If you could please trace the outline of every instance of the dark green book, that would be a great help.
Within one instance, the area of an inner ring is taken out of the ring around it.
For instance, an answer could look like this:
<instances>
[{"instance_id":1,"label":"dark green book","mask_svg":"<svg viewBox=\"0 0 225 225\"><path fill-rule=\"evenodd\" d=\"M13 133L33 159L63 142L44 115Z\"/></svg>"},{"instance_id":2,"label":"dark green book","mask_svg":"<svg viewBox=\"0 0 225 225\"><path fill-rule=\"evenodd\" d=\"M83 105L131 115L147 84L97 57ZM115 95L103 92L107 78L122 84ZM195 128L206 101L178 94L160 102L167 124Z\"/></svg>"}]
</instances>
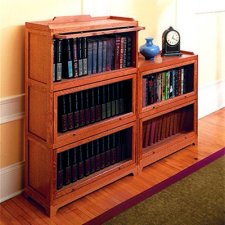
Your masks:
<instances>
[{"instance_id":1,"label":"dark green book","mask_svg":"<svg viewBox=\"0 0 225 225\"><path fill-rule=\"evenodd\" d=\"M107 87L103 86L101 88L101 107L102 105L101 109L102 115L102 120L106 118L106 88Z\"/></svg>"},{"instance_id":2,"label":"dark green book","mask_svg":"<svg viewBox=\"0 0 225 225\"><path fill-rule=\"evenodd\" d=\"M111 85L107 85L106 88L106 95L107 99L106 104L106 117L109 118L112 116L111 109Z\"/></svg>"},{"instance_id":3,"label":"dark green book","mask_svg":"<svg viewBox=\"0 0 225 225\"><path fill-rule=\"evenodd\" d=\"M63 181L64 185L67 185L71 183L71 172L70 159L70 155L69 151L65 151L64 153L63 151Z\"/></svg>"}]
</instances>

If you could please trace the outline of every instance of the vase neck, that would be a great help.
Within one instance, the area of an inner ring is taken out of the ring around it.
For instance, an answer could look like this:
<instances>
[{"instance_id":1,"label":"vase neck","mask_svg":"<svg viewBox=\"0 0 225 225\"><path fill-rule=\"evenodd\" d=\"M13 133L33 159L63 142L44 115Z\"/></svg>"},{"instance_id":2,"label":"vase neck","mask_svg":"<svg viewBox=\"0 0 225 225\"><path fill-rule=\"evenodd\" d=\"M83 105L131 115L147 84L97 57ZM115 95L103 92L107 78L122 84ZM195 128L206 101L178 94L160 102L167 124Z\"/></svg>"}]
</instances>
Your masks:
<instances>
[{"instance_id":1,"label":"vase neck","mask_svg":"<svg viewBox=\"0 0 225 225\"><path fill-rule=\"evenodd\" d=\"M146 45L148 46L152 46L153 42L152 44L153 38L146 38Z\"/></svg>"}]
</instances>

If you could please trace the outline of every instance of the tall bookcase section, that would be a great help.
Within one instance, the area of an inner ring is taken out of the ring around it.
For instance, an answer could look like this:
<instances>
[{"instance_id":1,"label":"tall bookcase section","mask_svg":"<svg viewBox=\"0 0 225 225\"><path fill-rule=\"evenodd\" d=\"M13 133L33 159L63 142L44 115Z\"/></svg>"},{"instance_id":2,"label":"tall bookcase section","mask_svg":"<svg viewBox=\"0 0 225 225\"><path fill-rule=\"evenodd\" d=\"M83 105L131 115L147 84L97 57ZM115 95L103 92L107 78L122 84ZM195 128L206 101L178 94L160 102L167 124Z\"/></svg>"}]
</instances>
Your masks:
<instances>
[{"instance_id":1,"label":"tall bookcase section","mask_svg":"<svg viewBox=\"0 0 225 225\"><path fill-rule=\"evenodd\" d=\"M138 153L139 169L140 171L146 166L154 162L191 144L195 144L197 141L197 131L198 127L197 116L198 97L197 99L198 67L198 57L192 53L183 51L181 56L162 57L159 55L152 61L146 61L140 57L139 62L138 93L138 103L139 125L139 131L140 137L138 140Z\"/></svg>"},{"instance_id":2,"label":"tall bookcase section","mask_svg":"<svg viewBox=\"0 0 225 225\"><path fill-rule=\"evenodd\" d=\"M26 165L25 194L41 204L49 215L54 215L59 208L124 176L137 173L136 135L137 129L136 85L138 60L138 31L144 28L138 26L138 22L130 18L110 17L73 16L56 18L52 20L26 23L26 102L25 106L26 110Z\"/></svg>"}]
</instances>

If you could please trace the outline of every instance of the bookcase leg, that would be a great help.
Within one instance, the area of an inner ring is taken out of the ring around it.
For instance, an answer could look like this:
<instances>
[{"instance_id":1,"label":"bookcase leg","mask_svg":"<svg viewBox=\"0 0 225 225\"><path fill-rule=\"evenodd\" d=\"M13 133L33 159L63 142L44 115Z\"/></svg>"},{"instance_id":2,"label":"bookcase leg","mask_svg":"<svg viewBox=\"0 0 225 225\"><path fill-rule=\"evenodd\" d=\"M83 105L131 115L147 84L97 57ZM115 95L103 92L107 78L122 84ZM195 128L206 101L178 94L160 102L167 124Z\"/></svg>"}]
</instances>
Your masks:
<instances>
[{"instance_id":1,"label":"bookcase leg","mask_svg":"<svg viewBox=\"0 0 225 225\"><path fill-rule=\"evenodd\" d=\"M46 214L50 217L52 217L56 215L58 208L57 207L49 206L51 207L44 209L46 210Z\"/></svg>"}]
</instances>

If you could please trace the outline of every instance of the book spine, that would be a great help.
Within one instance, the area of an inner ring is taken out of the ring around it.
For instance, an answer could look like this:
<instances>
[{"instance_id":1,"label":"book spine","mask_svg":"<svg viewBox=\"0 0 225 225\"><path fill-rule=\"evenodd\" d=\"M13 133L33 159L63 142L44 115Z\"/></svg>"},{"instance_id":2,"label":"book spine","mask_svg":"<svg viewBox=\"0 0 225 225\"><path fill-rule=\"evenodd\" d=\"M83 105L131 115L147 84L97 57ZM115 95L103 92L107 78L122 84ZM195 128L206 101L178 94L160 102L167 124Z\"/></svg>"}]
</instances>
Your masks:
<instances>
[{"instance_id":1,"label":"book spine","mask_svg":"<svg viewBox=\"0 0 225 225\"><path fill-rule=\"evenodd\" d=\"M96 161L95 165L96 171L99 171L101 168L100 151L100 146L99 139L98 139L94 142L96 142Z\"/></svg>"},{"instance_id":2,"label":"book spine","mask_svg":"<svg viewBox=\"0 0 225 225\"><path fill-rule=\"evenodd\" d=\"M132 66L132 38L129 36L127 36L127 55L126 60L127 58L126 66L128 67Z\"/></svg>"},{"instance_id":3,"label":"book spine","mask_svg":"<svg viewBox=\"0 0 225 225\"><path fill-rule=\"evenodd\" d=\"M121 41L121 37L117 35L116 34L115 41L115 64L114 62L115 66L115 67L113 68L118 69L120 68L120 51Z\"/></svg>"},{"instance_id":4,"label":"book spine","mask_svg":"<svg viewBox=\"0 0 225 225\"><path fill-rule=\"evenodd\" d=\"M80 119L79 110L79 102L78 93L74 93L74 128L78 128L80 125L80 121L79 117Z\"/></svg>"},{"instance_id":5,"label":"book spine","mask_svg":"<svg viewBox=\"0 0 225 225\"><path fill-rule=\"evenodd\" d=\"M102 86L101 89L102 90L101 95L101 107L102 105L101 109L102 115L102 120L106 118L106 95L105 86Z\"/></svg>"},{"instance_id":6,"label":"book spine","mask_svg":"<svg viewBox=\"0 0 225 225\"><path fill-rule=\"evenodd\" d=\"M162 99L162 91L161 93L162 89L161 84L162 86L161 79L161 73L160 73L158 74L157 75L157 100L159 103Z\"/></svg>"},{"instance_id":7,"label":"book spine","mask_svg":"<svg viewBox=\"0 0 225 225\"><path fill-rule=\"evenodd\" d=\"M115 133L111 135L110 134L111 148L110 154L111 152L110 159L110 163L112 164L116 163L116 134Z\"/></svg>"},{"instance_id":8,"label":"book spine","mask_svg":"<svg viewBox=\"0 0 225 225\"><path fill-rule=\"evenodd\" d=\"M98 39L97 56L97 66L98 64L97 68L97 72L100 73L103 71L103 43L102 39Z\"/></svg>"},{"instance_id":9,"label":"book spine","mask_svg":"<svg viewBox=\"0 0 225 225\"><path fill-rule=\"evenodd\" d=\"M87 71L89 75L92 74L93 64L93 42L89 39L87 39L87 46L88 50L87 59Z\"/></svg>"},{"instance_id":10,"label":"book spine","mask_svg":"<svg viewBox=\"0 0 225 225\"><path fill-rule=\"evenodd\" d=\"M95 119L96 121L100 121L102 117L102 112L101 97L101 92L100 87L97 87L96 90L96 107L95 105L96 109L96 115Z\"/></svg>"},{"instance_id":11,"label":"book spine","mask_svg":"<svg viewBox=\"0 0 225 225\"><path fill-rule=\"evenodd\" d=\"M91 92L90 94L91 100L90 115L90 122L93 123L94 123L96 119L95 120L96 116L95 103L95 89L93 88L89 91Z\"/></svg>"},{"instance_id":12,"label":"book spine","mask_svg":"<svg viewBox=\"0 0 225 225\"><path fill-rule=\"evenodd\" d=\"M90 103L89 94L89 90L86 90L84 91L85 95L85 111L84 109L85 113L85 123L86 125L90 123L90 108L89 101Z\"/></svg>"},{"instance_id":13,"label":"book spine","mask_svg":"<svg viewBox=\"0 0 225 225\"><path fill-rule=\"evenodd\" d=\"M110 135L109 135L105 137L106 146L105 155L105 164L106 168L108 165L109 167L111 163L110 156L111 158L111 154L110 139Z\"/></svg>"},{"instance_id":14,"label":"book spine","mask_svg":"<svg viewBox=\"0 0 225 225\"><path fill-rule=\"evenodd\" d=\"M59 121L58 123L59 127L58 127L60 132L66 132L68 129L68 120L66 108L66 97L65 95L58 97L59 104L58 108L59 116Z\"/></svg>"},{"instance_id":15,"label":"book spine","mask_svg":"<svg viewBox=\"0 0 225 225\"><path fill-rule=\"evenodd\" d=\"M91 154L90 161L91 167L91 171L89 172L94 173L96 170L96 159L94 149L95 149L94 142L94 141L90 142L89 145L91 147L89 147Z\"/></svg>"},{"instance_id":16,"label":"book spine","mask_svg":"<svg viewBox=\"0 0 225 225\"><path fill-rule=\"evenodd\" d=\"M97 64L98 50L98 44L96 39L94 42L93 40L93 51L92 55L93 53L92 60L92 72L93 74L97 73Z\"/></svg>"},{"instance_id":17,"label":"book spine","mask_svg":"<svg viewBox=\"0 0 225 225\"><path fill-rule=\"evenodd\" d=\"M125 107L124 94L124 84L125 83L121 82L119 84L119 114L123 114L125 112L125 108L124 105Z\"/></svg>"},{"instance_id":18,"label":"book spine","mask_svg":"<svg viewBox=\"0 0 225 225\"><path fill-rule=\"evenodd\" d=\"M106 56L107 52L107 40L104 38L102 42L102 72L105 72L106 70L107 58L107 54Z\"/></svg>"},{"instance_id":19,"label":"book spine","mask_svg":"<svg viewBox=\"0 0 225 225\"><path fill-rule=\"evenodd\" d=\"M116 99L115 88L115 84L111 84L110 88L111 90L111 115L112 117L116 115Z\"/></svg>"},{"instance_id":20,"label":"book spine","mask_svg":"<svg viewBox=\"0 0 225 225\"><path fill-rule=\"evenodd\" d=\"M69 151L64 151L66 152L63 152L64 169L64 174L63 178L64 177L63 181L64 185L67 185L71 183L71 171L70 160L70 156Z\"/></svg>"},{"instance_id":21,"label":"book spine","mask_svg":"<svg viewBox=\"0 0 225 225\"><path fill-rule=\"evenodd\" d=\"M144 77L142 79L142 107L148 106L147 105L147 95L148 97L147 90L148 92L146 85L147 87L147 79L148 78Z\"/></svg>"},{"instance_id":22,"label":"book spine","mask_svg":"<svg viewBox=\"0 0 225 225\"><path fill-rule=\"evenodd\" d=\"M91 162L89 152L89 145L87 144L84 145L85 153L85 176L87 176L91 174Z\"/></svg>"},{"instance_id":23,"label":"book spine","mask_svg":"<svg viewBox=\"0 0 225 225\"><path fill-rule=\"evenodd\" d=\"M88 74L88 70L87 55L87 39L88 38L84 37L82 39L82 55L83 71L83 75L87 75Z\"/></svg>"},{"instance_id":24,"label":"book spine","mask_svg":"<svg viewBox=\"0 0 225 225\"><path fill-rule=\"evenodd\" d=\"M78 76L83 76L83 67L82 52L82 38L77 38L77 48L78 64Z\"/></svg>"},{"instance_id":25,"label":"book spine","mask_svg":"<svg viewBox=\"0 0 225 225\"><path fill-rule=\"evenodd\" d=\"M119 67L120 69L123 68L124 56L124 47L125 37L122 36L120 40L120 45L119 60Z\"/></svg>"},{"instance_id":26,"label":"book spine","mask_svg":"<svg viewBox=\"0 0 225 225\"><path fill-rule=\"evenodd\" d=\"M68 130L70 130L74 129L74 115L72 107L72 94L68 94L67 97L67 102L68 110L67 108L68 116L67 114L68 118Z\"/></svg>"},{"instance_id":27,"label":"book spine","mask_svg":"<svg viewBox=\"0 0 225 225\"><path fill-rule=\"evenodd\" d=\"M77 154L77 150L78 149L74 148L70 150L71 167L71 182L74 182L78 180L78 168L77 157L78 159Z\"/></svg>"},{"instance_id":28,"label":"book spine","mask_svg":"<svg viewBox=\"0 0 225 225\"><path fill-rule=\"evenodd\" d=\"M72 59L71 48L70 39L64 39L63 42L63 57L64 55L63 64L63 77L67 79L73 77L73 68Z\"/></svg>"},{"instance_id":29,"label":"book spine","mask_svg":"<svg viewBox=\"0 0 225 225\"><path fill-rule=\"evenodd\" d=\"M100 169L104 169L106 165L105 162L105 152L106 148L105 143L105 137L104 137L100 139Z\"/></svg>"},{"instance_id":30,"label":"book spine","mask_svg":"<svg viewBox=\"0 0 225 225\"><path fill-rule=\"evenodd\" d=\"M57 46L56 51L56 76L55 81L61 81L62 79L62 39L57 39L56 46Z\"/></svg>"},{"instance_id":31,"label":"book spine","mask_svg":"<svg viewBox=\"0 0 225 225\"><path fill-rule=\"evenodd\" d=\"M78 148L79 150L79 154L78 169L78 179L80 179L84 177L84 168L83 153L83 146L79 146Z\"/></svg>"},{"instance_id":32,"label":"book spine","mask_svg":"<svg viewBox=\"0 0 225 225\"><path fill-rule=\"evenodd\" d=\"M116 115L119 115L120 113L119 101L120 95L120 85L121 84L117 83L113 85L115 85L115 91L116 89L115 96L116 96L115 103L115 111Z\"/></svg>"},{"instance_id":33,"label":"book spine","mask_svg":"<svg viewBox=\"0 0 225 225\"><path fill-rule=\"evenodd\" d=\"M73 54L73 71L74 77L78 77L78 71L79 73L78 68L78 63L77 48L77 40L78 39L74 38L72 40L72 46L73 52L72 50Z\"/></svg>"},{"instance_id":34,"label":"book spine","mask_svg":"<svg viewBox=\"0 0 225 225\"><path fill-rule=\"evenodd\" d=\"M63 186L63 157L62 153L58 153L57 158L57 188L58 190L62 188Z\"/></svg>"},{"instance_id":35,"label":"book spine","mask_svg":"<svg viewBox=\"0 0 225 225\"><path fill-rule=\"evenodd\" d=\"M54 83L56 80L56 74L57 70L56 67L57 63L56 65L57 61L57 51L56 50L57 48L56 43L57 45L57 40L55 39L53 39L53 68L52 73L53 71L52 75L52 79Z\"/></svg>"},{"instance_id":36,"label":"book spine","mask_svg":"<svg viewBox=\"0 0 225 225\"><path fill-rule=\"evenodd\" d=\"M112 86L108 85L106 87L106 94L107 98L106 107L106 117L109 118L112 116L111 113L111 88L110 87Z\"/></svg>"},{"instance_id":37,"label":"book spine","mask_svg":"<svg viewBox=\"0 0 225 225\"><path fill-rule=\"evenodd\" d=\"M123 50L124 48L123 53L123 57L122 68L126 68L127 66L127 37L126 36L124 37Z\"/></svg>"},{"instance_id":38,"label":"book spine","mask_svg":"<svg viewBox=\"0 0 225 225\"><path fill-rule=\"evenodd\" d=\"M84 126L85 124L85 118L84 103L84 91L80 91L80 95L79 104L80 102L79 107L80 105L79 116L80 116L79 121L80 123L79 124L80 126Z\"/></svg>"},{"instance_id":39,"label":"book spine","mask_svg":"<svg viewBox=\"0 0 225 225\"><path fill-rule=\"evenodd\" d=\"M121 160L121 132L117 132L116 135L116 162L120 162Z\"/></svg>"}]
</instances>

